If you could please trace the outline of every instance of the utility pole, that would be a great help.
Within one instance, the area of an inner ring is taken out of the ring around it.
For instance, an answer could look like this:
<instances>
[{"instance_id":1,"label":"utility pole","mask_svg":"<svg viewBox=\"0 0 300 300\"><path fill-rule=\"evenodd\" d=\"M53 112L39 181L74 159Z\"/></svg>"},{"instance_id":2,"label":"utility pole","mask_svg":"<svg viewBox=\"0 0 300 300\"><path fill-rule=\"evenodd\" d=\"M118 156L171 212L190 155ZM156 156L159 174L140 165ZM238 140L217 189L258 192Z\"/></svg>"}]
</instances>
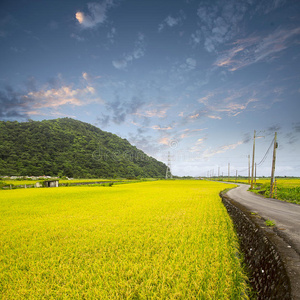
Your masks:
<instances>
[{"instance_id":1,"label":"utility pole","mask_svg":"<svg viewBox=\"0 0 300 300\"><path fill-rule=\"evenodd\" d=\"M220 167L218 167L218 182L220 179Z\"/></svg>"},{"instance_id":2,"label":"utility pole","mask_svg":"<svg viewBox=\"0 0 300 300\"><path fill-rule=\"evenodd\" d=\"M252 162L252 166L251 181L251 189L253 189L253 181L254 169L255 153L255 143L256 131L254 130L253 145L253 149Z\"/></svg>"},{"instance_id":3,"label":"utility pole","mask_svg":"<svg viewBox=\"0 0 300 300\"><path fill-rule=\"evenodd\" d=\"M229 182L230 174L230 163L228 163L228 180Z\"/></svg>"},{"instance_id":4,"label":"utility pole","mask_svg":"<svg viewBox=\"0 0 300 300\"><path fill-rule=\"evenodd\" d=\"M248 155L248 185L250 182L250 155Z\"/></svg>"},{"instance_id":5,"label":"utility pole","mask_svg":"<svg viewBox=\"0 0 300 300\"><path fill-rule=\"evenodd\" d=\"M274 143L273 154L272 167L271 176L270 193L270 197L273 198L273 189L275 173L276 154L276 148L278 147L277 138L277 132L275 132Z\"/></svg>"},{"instance_id":6,"label":"utility pole","mask_svg":"<svg viewBox=\"0 0 300 300\"><path fill-rule=\"evenodd\" d=\"M236 177L235 182L237 182L237 177L238 171L236 169Z\"/></svg>"}]
</instances>

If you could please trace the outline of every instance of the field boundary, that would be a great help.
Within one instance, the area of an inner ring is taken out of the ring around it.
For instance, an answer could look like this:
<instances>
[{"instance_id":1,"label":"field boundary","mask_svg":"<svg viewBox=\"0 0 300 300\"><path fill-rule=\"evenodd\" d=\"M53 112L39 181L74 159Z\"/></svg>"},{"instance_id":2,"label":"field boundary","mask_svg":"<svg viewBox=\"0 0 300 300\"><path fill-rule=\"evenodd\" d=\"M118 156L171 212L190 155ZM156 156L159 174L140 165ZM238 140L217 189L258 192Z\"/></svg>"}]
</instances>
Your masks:
<instances>
[{"instance_id":1,"label":"field boundary","mask_svg":"<svg viewBox=\"0 0 300 300\"><path fill-rule=\"evenodd\" d=\"M234 223L239 239L241 248L248 271L250 279L250 283L258 299L300 299L299 296L295 275L292 265L291 257L297 258L297 253L291 253L295 250L288 248L288 245L276 234L276 230L266 226L263 219L259 216L255 214L251 214L246 208L229 197L223 192L220 193L222 201Z\"/></svg>"}]
</instances>

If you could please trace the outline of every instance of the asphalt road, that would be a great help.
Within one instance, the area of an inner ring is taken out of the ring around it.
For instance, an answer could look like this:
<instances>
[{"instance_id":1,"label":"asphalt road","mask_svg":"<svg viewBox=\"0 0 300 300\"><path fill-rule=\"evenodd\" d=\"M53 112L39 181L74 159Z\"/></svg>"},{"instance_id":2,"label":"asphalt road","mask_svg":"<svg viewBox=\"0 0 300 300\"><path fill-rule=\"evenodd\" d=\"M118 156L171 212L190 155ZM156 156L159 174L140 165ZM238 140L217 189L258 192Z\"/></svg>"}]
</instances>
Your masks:
<instances>
[{"instance_id":1,"label":"asphalt road","mask_svg":"<svg viewBox=\"0 0 300 300\"><path fill-rule=\"evenodd\" d=\"M265 198L248 191L249 185L240 184L238 188L233 189L226 193L229 197L243 205L247 209L251 212L257 213L260 216L265 219L269 219L274 221L278 229L282 233L281 236L285 239L287 243L290 243L296 252L300 255L300 205L289 203L274 199L269 198Z\"/></svg>"}]
</instances>

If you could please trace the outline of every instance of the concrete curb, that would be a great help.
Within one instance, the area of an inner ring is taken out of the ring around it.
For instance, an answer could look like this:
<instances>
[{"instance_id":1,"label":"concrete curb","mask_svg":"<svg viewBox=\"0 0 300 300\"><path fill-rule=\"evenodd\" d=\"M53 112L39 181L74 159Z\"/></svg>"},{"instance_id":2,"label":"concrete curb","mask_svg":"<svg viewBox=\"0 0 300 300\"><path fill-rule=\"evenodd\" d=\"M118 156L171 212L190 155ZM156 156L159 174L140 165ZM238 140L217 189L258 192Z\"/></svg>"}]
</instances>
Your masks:
<instances>
[{"instance_id":1,"label":"concrete curb","mask_svg":"<svg viewBox=\"0 0 300 300\"><path fill-rule=\"evenodd\" d=\"M300 272L300 261L299 256L294 249L281 238L277 228L267 227L264 222L265 220L256 214L251 214L244 206L230 198L225 193L221 192L220 195L225 206L234 223L240 242L241 249L244 255L245 262L247 266L250 277L250 283L258 299L291 299L296 300L300 299L300 288L299 284Z\"/></svg>"}]
</instances>

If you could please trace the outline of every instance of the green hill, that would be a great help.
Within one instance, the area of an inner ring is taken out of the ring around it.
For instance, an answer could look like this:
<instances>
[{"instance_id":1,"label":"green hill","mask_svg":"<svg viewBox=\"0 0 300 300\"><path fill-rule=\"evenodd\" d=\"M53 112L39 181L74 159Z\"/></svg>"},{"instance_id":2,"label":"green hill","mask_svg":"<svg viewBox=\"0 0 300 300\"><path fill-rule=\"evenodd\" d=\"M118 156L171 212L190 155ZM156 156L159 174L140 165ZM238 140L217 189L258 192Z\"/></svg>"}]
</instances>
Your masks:
<instances>
[{"instance_id":1,"label":"green hill","mask_svg":"<svg viewBox=\"0 0 300 300\"><path fill-rule=\"evenodd\" d=\"M103 131L96 127L86 123L68 118L40 121L18 122L0 121L0 175L18 175L25 176L34 175L65 176L79 178L101 178L124 177L130 178L137 177L163 177L166 169L166 165L147 155L143 152L130 144L126 139L123 139L114 134Z\"/></svg>"}]
</instances>

